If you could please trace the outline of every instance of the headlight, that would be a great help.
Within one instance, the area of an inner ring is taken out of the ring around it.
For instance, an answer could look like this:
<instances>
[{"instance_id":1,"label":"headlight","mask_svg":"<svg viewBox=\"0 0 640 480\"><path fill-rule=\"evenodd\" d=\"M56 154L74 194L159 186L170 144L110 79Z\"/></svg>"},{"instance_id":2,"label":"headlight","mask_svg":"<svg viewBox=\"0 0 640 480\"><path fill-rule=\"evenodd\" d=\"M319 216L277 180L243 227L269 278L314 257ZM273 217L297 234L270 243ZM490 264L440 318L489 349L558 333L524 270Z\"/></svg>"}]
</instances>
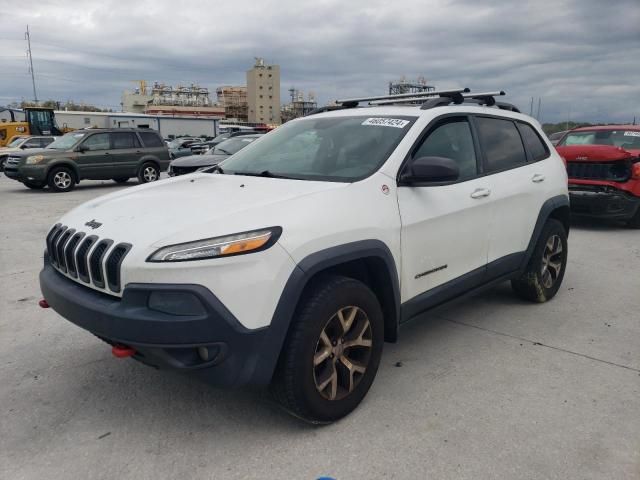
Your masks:
<instances>
[{"instance_id":1,"label":"headlight","mask_svg":"<svg viewBox=\"0 0 640 480\"><path fill-rule=\"evenodd\" d=\"M265 250L276 242L283 230L279 227L271 227L262 229L230 235L200 240L162 247L148 257L147 262L165 262L188 261L245 254Z\"/></svg>"},{"instance_id":2,"label":"headlight","mask_svg":"<svg viewBox=\"0 0 640 480\"><path fill-rule=\"evenodd\" d=\"M26 164L36 164L40 162L45 159L45 156L43 155L33 155L35 156L31 156L27 157L26 162Z\"/></svg>"}]
</instances>

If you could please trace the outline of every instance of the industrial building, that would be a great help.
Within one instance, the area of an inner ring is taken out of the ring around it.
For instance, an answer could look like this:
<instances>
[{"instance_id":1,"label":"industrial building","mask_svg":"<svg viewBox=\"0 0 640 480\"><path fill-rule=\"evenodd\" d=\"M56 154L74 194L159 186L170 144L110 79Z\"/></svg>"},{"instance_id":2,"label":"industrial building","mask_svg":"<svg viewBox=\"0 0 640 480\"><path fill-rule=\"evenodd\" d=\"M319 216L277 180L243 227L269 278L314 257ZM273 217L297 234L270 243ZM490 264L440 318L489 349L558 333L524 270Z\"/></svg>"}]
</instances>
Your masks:
<instances>
[{"instance_id":1,"label":"industrial building","mask_svg":"<svg viewBox=\"0 0 640 480\"><path fill-rule=\"evenodd\" d=\"M434 91L436 87L428 85L426 79L423 77L418 77L417 81L408 81L404 76L398 81L389 83L389 95L412 93L421 93L425 92Z\"/></svg>"},{"instance_id":2,"label":"industrial building","mask_svg":"<svg viewBox=\"0 0 640 480\"><path fill-rule=\"evenodd\" d=\"M246 72L247 83L248 121L252 123L262 123L274 125L278 125L281 123L280 102L280 69L279 65L266 65L263 58L256 58L256 62L253 68Z\"/></svg>"},{"instance_id":3,"label":"industrial building","mask_svg":"<svg viewBox=\"0 0 640 480\"><path fill-rule=\"evenodd\" d=\"M317 108L317 102L315 98L315 94L313 92L309 92L307 97L305 100L304 92L293 87L289 89L289 91L291 102L282 106L281 111L281 116L282 124L290 120L306 115Z\"/></svg>"},{"instance_id":4,"label":"industrial building","mask_svg":"<svg viewBox=\"0 0 640 480\"><path fill-rule=\"evenodd\" d=\"M183 136L198 136L215 137L219 132L219 118L172 117L163 115L154 115L135 113L98 112L82 112L56 111L55 115L59 127L71 129L96 128L148 128L158 131L164 139Z\"/></svg>"},{"instance_id":5,"label":"industrial building","mask_svg":"<svg viewBox=\"0 0 640 480\"><path fill-rule=\"evenodd\" d=\"M242 122L248 122L247 86L222 86L216 89L217 99L218 105L224 109L224 115L226 119Z\"/></svg>"},{"instance_id":6,"label":"industrial building","mask_svg":"<svg viewBox=\"0 0 640 480\"><path fill-rule=\"evenodd\" d=\"M181 85L173 86L155 81L151 89L147 87L146 81L140 79L139 86L132 92L125 91L122 96L122 110L126 112L156 114L188 116L203 116L224 117L224 108L217 105L211 101L208 89L196 84L192 84L187 87Z\"/></svg>"}]
</instances>

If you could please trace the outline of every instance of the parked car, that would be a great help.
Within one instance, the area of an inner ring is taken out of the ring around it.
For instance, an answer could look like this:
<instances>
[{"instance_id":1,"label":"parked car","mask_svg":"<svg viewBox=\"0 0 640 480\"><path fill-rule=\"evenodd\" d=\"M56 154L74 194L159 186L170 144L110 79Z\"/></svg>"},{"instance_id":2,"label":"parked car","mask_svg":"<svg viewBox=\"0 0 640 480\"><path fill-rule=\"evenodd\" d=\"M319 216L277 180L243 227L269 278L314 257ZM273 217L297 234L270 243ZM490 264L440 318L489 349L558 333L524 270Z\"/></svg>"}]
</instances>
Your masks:
<instances>
[{"instance_id":1,"label":"parked car","mask_svg":"<svg viewBox=\"0 0 640 480\"><path fill-rule=\"evenodd\" d=\"M578 128L569 132L561 139L556 148L567 161L572 212L577 215L623 220L631 228L640 228L640 125L610 125Z\"/></svg>"},{"instance_id":2,"label":"parked car","mask_svg":"<svg viewBox=\"0 0 640 480\"><path fill-rule=\"evenodd\" d=\"M274 396L296 417L320 424L337 420L355 409L372 385L381 358L384 341L396 342L400 325L445 302L509 279L517 295L534 302L546 302L557 294L566 268L569 209L566 167L535 120L487 94L473 98L496 107L465 103L459 91L446 91L420 105L354 107L368 99L351 99L327 111L292 120L224 161L220 168L128 190L74 208L53 225L46 237L47 251L40 281L45 303L70 321L107 341L116 357L131 357L151 366L188 372L213 384L271 386Z\"/></svg>"},{"instance_id":3,"label":"parked car","mask_svg":"<svg viewBox=\"0 0 640 480\"><path fill-rule=\"evenodd\" d=\"M558 143L567 132L567 130L563 131L557 132L547 135L552 145L556 146Z\"/></svg>"},{"instance_id":4,"label":"parked car","mask_svg":"<svg viewBox=\"0 0 640 480\"><path fill-rule=\"evenodd\" d=\"M169 163L168 151L161 138L155 131L147 129L92 129L75 131L58 138L44 149L35 149L30 151L10 154L5 165L5 175L22 183L30 189L41 189L48 185L50 189L56 192L66 192L72 190L77 183L85 179L112 179L120 184L132 177L137 177L141 184L158 180L162 171L166 170Z\"/></svg>"},{"instance_id":5,"label":"parked car","mask_svg":"<svg viewBox=\"0 0 640 480\"><path fill-rule=\"evenodd\" d=\"M216 165L237 152L262 136L262 134L255 134L251 135L244 135L228 139L218 144L202 155L195 155L176 159L171 161L168 170L168 175L173 176L187 174L206 167L210 167Z\"/></svg>"},{"instance_id":6,"label":"parked car","mask_svg":"<svg viewBox=\"0 0 640 480\"><path fill-rule=\"evenodd\" d=\"M18 136L13 138L11 142L5 147L0 147L0 171L3 171L5 162L11 153L37 148L44 148L54 141L56 137L50 136Z\"/></svg>"},{"instance_id":7,"label":"parked car","mask_svg":"<svg viewBox=\"0 0 640 480\"><path fill-rule=\"evenodd\" d=\"M192 137L184 137L172 140L168 145L169 153L171 159L178 158L184 156L189 156L194 154L191 146L196 145L203 143L200 139Z\"/></svg>"}]
</instances>

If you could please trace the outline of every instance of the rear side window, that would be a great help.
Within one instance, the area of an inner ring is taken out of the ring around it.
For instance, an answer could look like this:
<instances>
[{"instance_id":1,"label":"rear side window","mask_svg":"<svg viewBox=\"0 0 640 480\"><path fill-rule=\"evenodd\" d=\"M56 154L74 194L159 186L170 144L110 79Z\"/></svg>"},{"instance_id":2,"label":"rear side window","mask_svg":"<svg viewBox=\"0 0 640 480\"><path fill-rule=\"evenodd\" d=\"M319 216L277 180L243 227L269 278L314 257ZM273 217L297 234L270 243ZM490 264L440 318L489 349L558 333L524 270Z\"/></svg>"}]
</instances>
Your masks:
<instances>
[{"instance_id":1,"label":"rear side window","mask_svg":"<svg viewBox=\"0 0 640 480\"><path fill-rule=\"evenodd\" d=\"M122 149L139 148L140 146L137 138L135 134L130 132L115 132L111 134L114 149Z\"/></svg>"},{"instance_id":2,"label":"rear side window","mask_svg":"<svg viewBox=\"0 0 640 480\"><path fill-rule=\"evenodd\" d=\"M513 168L526 163L526 156L523 144L517 128L513 121L501 119L484 117L477 117L476 122L479 138L485 154L486 163L484 172L489 173Z\"/></svg>"},{"instance_id":3,"label":"rear side window","mask_svg":"<svg viewBox=\"0 0 640 480\"><path fill-rule=\"evenodd\" d=\"M531 125L524 123L519 123L520 129L524 143L532 158L532 161L536 161L544 159L549 156L549 151L544 143Z\"/></svg>"},{"instance_id":4,"label":"rear side window","mask_svg":"<svg viewBox=\"0 0 640 480\"><path fill-rule=\"evenodd\" d=\"M477 172L477 164L473 140L469 124L465 118L456 118L445 122L438 126L432 131L414 154L412 158L417 158L430 156L445 157L454 160L458 165L460 172L459 180L464 180L476 176Z\"/></svg>"},{"instance_id":5,"label":"rear side window","mask_svg":"<svg viewBox=\"0 0 640 480\"><path fill-rule=\"evenodd\" d=\"M138 133L142 140L145 147L160 147L164 146L164 142L160 138L158 135L152 132L138 132Z\"/></svg>"}]
</instances>

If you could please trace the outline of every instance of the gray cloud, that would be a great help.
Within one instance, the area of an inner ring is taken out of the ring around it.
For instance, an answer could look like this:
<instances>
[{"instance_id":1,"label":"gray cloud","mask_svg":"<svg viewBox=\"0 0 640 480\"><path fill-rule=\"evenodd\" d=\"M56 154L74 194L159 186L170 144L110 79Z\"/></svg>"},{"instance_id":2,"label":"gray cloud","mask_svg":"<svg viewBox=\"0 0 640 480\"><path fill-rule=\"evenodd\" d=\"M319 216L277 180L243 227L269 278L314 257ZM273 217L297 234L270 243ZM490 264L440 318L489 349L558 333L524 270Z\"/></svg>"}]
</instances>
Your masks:
<instances>
[{"instance_id":1,"label":"gray cloud","mask_svg":"<svg viewBox=\"0 0 640 480\"><path fill-rule=\"evenodd\" d=\"M640 8L639 0L619 0L607 3L594 0L568 0L525 2L454 0L407 1L401 2L317 0L313 2L290 1L232 2L192 1L180 3L159 0L130 2L112 0L72 2L38 1L15 2L0 18L0 39L5 47L0 52L0 104L32 96L25 55L24 28L30 24L39 98L72 99L118 108L121 90L134 88L133 80L143 79L177 83L197 82L212 89L221 84L242 84L255 55L281 65L283 100L290 86L315 91L321 103L340 97L384 93L388 82L404 75L411 79L422 75L438 87L468 86L474 90L505 89L512 101L528 112L531 97L542 97L543 121L560 121L568 118L591 121L628 121L640 114Z\"/></svg>"}]
</instances>

